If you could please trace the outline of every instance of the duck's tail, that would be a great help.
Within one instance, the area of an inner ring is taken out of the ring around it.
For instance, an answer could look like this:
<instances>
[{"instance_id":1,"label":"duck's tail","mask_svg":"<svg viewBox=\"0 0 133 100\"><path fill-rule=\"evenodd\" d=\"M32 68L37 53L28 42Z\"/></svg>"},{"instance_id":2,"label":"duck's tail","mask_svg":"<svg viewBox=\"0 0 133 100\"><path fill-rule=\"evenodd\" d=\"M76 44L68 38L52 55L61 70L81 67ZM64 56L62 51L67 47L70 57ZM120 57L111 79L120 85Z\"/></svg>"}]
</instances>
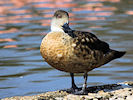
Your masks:
<instances>
[{"instance_id":1,"label":"duck's tail","mask_svg":"<svg viewBox=\"0 0 133 100\"><path fill-rule=\"evenodd\" d=\"M124 51L118 51L109 49L111 50L106 54L105 55L104 64L105 64L111 61L111 60L119 58L123 56L126 52Z\"/></svg>"}]
</instances>

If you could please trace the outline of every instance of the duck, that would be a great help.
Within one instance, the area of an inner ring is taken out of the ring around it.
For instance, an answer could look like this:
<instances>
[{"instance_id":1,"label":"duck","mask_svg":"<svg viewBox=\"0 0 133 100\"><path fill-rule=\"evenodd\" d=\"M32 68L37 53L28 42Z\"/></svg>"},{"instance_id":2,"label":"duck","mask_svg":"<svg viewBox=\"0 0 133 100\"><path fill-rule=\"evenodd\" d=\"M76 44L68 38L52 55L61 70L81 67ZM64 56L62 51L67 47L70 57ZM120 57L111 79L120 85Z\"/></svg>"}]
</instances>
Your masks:
<instances>
[{"instance_id":1,"label":"duck","mask_svg":"<svg viewBox=\"0 0 133 100\"><path fill-rule=\"evenodd\" d=\"M119 51L111 49L108 43L107 43L102 40L101 40L95 35L90 32L74 30L70 28L69 23L69 13L63 10L57 10L54 14L52 18L51 25L51 32L48 33L42 40L40 47L40 52L45 62L46 62L51 66L56 69L62 71L69 73L70 73L71 79L71 85L72 83L71 89L72 93L77 94L86 94L87 86L87 82L88 72L93 70L94 69L106 64L115 59L122 57L126 52L127 51ZM74 74L77 73L83 73L84 78L84 82L83 86L81 90L77 90L79 89L75 83L74 78Z\"/></svg>"}]
</instances>

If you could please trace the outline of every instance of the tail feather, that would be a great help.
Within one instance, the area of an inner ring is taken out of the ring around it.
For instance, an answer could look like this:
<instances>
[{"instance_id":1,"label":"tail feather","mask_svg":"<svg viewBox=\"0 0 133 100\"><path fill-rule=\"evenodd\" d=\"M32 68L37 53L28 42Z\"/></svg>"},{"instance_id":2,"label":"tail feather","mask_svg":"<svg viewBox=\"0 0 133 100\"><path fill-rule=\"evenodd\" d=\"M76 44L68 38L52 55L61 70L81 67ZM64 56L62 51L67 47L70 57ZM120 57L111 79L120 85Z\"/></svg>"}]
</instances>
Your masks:
<instances>
[{"instance_id":1,"label":"tail feather","mask_svg":"<svg viewBox=\"0 0 133 100\"><path fill-rule=\"evenodd\" d=\"M121 51L111 50L105 55L104 64L105 64L111 61L111 60L119 58L123 56L126 52L125 51Z\"/></svg>"},{"instance_id":2,"label":"tail feather","mask_svg":"<svg viewBox=\"0 0 133 100\"><path fill-rule=\"evenodd\" d=\"M114 55L114 59L117 58L119 58L123 56L126 52L124 51L115 51Z\"/></svg>"}]
</instances>

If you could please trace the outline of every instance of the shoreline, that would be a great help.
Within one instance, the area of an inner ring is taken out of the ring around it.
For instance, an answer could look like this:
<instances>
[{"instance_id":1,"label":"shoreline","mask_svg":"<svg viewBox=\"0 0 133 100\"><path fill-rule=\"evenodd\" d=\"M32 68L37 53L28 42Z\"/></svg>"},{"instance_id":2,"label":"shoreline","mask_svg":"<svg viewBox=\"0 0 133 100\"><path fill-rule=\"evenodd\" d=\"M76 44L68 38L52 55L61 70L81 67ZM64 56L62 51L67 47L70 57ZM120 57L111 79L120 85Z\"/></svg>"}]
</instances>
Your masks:
<instances>
[{"instance_id":1,"label":"shoreline","mask_svg":"<svg viewBox=\"0 0 133 100\"><path fill-rule=\"evenodd\" d=\"M68 93L65 91L58 91L60 90L50 92L42 93L37 95L29 96L19 96L4 98L0 100L133 100L133 81L127 81L129 82L124 82L115 84L111 84L95 86L89 87L87 88L88 92L88 94L86 95L76 95Z\"/></svg>"}]
</instances>

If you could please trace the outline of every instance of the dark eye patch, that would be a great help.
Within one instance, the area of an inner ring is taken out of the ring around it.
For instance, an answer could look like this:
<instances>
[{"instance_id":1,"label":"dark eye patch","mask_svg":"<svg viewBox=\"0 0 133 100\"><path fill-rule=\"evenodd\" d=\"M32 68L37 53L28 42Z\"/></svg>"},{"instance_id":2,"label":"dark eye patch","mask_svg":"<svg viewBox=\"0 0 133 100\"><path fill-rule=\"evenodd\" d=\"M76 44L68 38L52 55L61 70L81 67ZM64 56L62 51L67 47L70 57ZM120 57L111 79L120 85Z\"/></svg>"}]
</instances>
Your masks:
<instances>
[{"instance_id":1,"label":"dark eye patch","mask_svg":"<svg viewBox=\"0 0 133 100\"><path fill-rule=\"evenodd\" d=\"M56 17L58 18L62 18L62 15L58 14L57 15Z\"/></svg>"}]
</instances>

